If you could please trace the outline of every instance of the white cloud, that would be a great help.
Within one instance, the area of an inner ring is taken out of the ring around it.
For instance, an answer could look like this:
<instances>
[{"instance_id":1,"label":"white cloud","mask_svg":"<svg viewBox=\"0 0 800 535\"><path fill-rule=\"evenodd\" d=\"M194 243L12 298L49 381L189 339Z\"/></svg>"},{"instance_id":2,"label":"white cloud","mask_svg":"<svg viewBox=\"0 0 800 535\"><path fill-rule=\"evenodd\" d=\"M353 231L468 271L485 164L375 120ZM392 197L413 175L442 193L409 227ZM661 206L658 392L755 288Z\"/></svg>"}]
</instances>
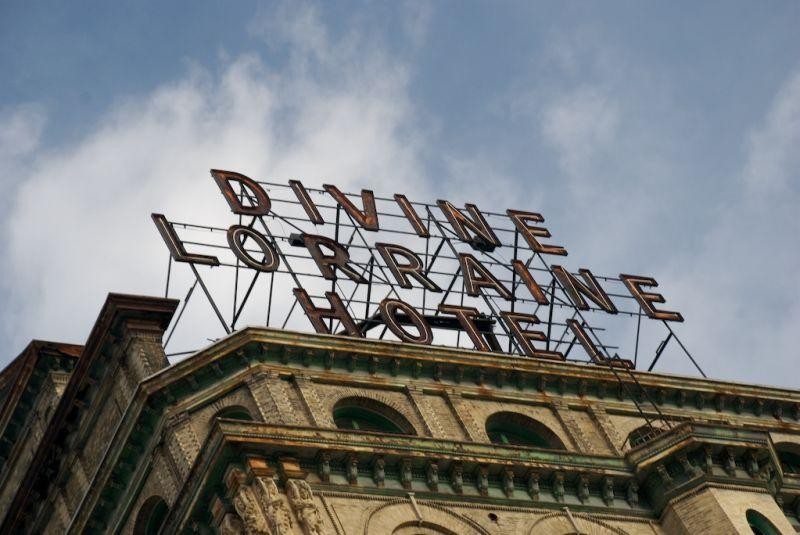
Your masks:
<instances>
[{"instance_id":1,"label":"white cloud","mask_svg":"<svg viewBox=\"0 0 800 535\"><path fill-rule=\"evenodd\" d=\"M567 247L599 272L613 274L628 270L655 276L668 302L666 308L683 312L687 323L673 327L697 360L712 377L797 386L792 362L797 358L795 337L800 323L800 300L792 290L800 264L800 250L794 245L800 232L800 106L800 73L793 73L777 92L761 123L743 135L746 155L728 153L725 163L697 151L695 129L702 119L693 117L670 97L670 83L594 38L591 47L561 39L551 51L548 66L557 74L526 97L542 140L553 150L561 181L567 185L562 205L567 224L560 229ZM656 369L696 374L674 341ZM698 176L704 170L740 160L744 162L737 176ZM647 365L664 334L654 329L643 335Z\"/></svg>"},{"instance_id":2,"label":"white cloud","mask_svg":"<svg viewBox=\"0 0 800 535\"><path fill-rule=\"evenodd\" d=\"M619 121L619 112L617 104L609 94L597 87L586 86L577 88L553 100L544 111L541 128L544 138L556 151L562 171L572 179L573 186L576 190L587 184L589 178L594 172L593 165L617 140Z\"/></svg>"},{"instance_id":3,"label":"white cloud","mask_svg":"<svg viewBox=\"0 0 800 535\"><path fill-rule=\"evenodd\" d=\"M184 77L119 105L100 120L96 129L71 146L45 150L36 148L41 119L37 113L22 110L0 125L0 137L12 139L11 156L28 152L32 162L17 174L20 186L2 217L2 291L8 295L1 325L6 347L20 349L31 337L78 341L87 333L108 290L155 295L163 291L167 253L148 215L162 210L173 220L230 225L228 209L208 173L210 168L233 169L257 178L281 181L299 177L311 186L331 181L345 188L373 187L377 192L393 193L395 183L405 182L409 190L420 191L423 175L416 148L424 144L407 97L407 69L375 43L367 48L355 45L361 37L356 27L343 42L332 42L314 10L308 7L295 17L284 15L289 33L282 36L291 53L289 61L277 71L268 69L256 54L225 61L218 76L197 67Z\"/></svg>"},{"instance_id":4,"label":"white cloud","mask_svg":"<svg viewBox=\"0 0 800 535\"><path fill-rule=\"evenodd\" d=\"M750 193L758 196L780 194L784 192L798 194L798 170L800 166L800 71L787 81L781 89L769 111L762 127L753 132L750 138L749 158L744 175L745 182Z\"/></svg>"},{"instance_id":5,"label":"white cloud","mask_svg":"<svg viewBox=\"0 0 800 535\"><path fill-rule=\"evenodd\" d=\"M749 137L745 166L739 179L738 196L718 206L717 216L698 251L691 256L680 255L672 266L676 299L687 315L686 335L692 347L711 361L713 375L755 382L797 387L796 361L798 357L796 337L800 329L800 298L794 289L800 267L800 251L797 246L797 237L800 233L800 171L797 147L800 140L800 72L795 72L778 91L761 125L754 128Z\"/></svg>"},{"instance_id":6,"label":"white cloud","mask_svg":"<svg viewBox=\"0 0 800 535\"><path fill-rule=\"evenodd\" d=\"M9 160L27 155L38 146L45 120L43 109L35 104L24 104L15 107L0 115L0 161L4 166L10 164Z\"/></svg>"}]
</instances>

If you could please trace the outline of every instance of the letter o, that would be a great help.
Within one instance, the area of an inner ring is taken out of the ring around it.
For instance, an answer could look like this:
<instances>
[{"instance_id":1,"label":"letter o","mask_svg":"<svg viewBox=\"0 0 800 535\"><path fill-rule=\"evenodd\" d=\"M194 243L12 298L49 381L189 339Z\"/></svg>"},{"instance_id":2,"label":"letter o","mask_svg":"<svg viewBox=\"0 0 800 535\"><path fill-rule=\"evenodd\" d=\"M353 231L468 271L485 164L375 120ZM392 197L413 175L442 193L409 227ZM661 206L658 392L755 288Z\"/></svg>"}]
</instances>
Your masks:
<instances>
[{"instance_id":1,"label":"letter o","mask_svg":"<svg viewBox=\"0 0 800 535\"><path fill-rule=\"evenodd\" d=\"M380 304L380 313L386 325L392 333L396 335L401 341L430 345L433 339L431 328L423 316L414 308L410 305L402 301L393 299L384 299ZM407 332L397 320L397 318L395 314L397 310L404 312L408 317L411 322L417 329L419 334L415 336Z\"/></svg>"},{"instance_id":2,"label":"letter o","mask_svg":"<svg viewBox=\"0 0 800 535\"><path fill-rule=\"evenodd\" d=\"M271 272L275 271L279 267L280 261L278 254L272 245L266 239L262 234L249 227L241 225L232 225L227 232L227 238L229 246L238 259L242 261L247 266L258 271ZM264 255L264 261L257 260L243 247L243 242L248 237L255 241L262 251Z\"/></svg>"}]
</instances>

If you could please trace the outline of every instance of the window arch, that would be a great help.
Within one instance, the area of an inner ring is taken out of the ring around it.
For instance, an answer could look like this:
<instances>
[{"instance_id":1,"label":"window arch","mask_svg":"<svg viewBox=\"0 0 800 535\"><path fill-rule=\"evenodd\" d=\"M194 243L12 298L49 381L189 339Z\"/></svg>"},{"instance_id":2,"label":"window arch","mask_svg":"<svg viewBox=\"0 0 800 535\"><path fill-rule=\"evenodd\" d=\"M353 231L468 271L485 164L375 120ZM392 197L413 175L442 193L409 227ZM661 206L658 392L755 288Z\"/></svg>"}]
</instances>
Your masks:
<instances>
[{"instance_id":1,"label":"window arch","mask_svg":"<svg viewBox=\"0 0 800 535\"><path fill-rule=\"evenodd\" d=\"M746 510L746 518L749 526L755 535L780 535L779 530L762 514L752 509Z\"/></svg>"},{"instance_id":2,"label":"window arch","mask_svg":"<svg viewBox=\"0 0 800 535\"><path fill-rule=\"evenodd\" d=\"M136 517L133 531L134 535L157 535L162 527L167 516L168 510L167 504L163 498L159 496L151 496L142 504Z\"/></svg>"},{"instance_id":3,"label":"window arch","mask_svg":"<svg viewBox=\"0 0 800 535\"><path fill-rule=\"evenodd\" d=\"M218 411L213 418L220 418L241 420L250 421L254 421L253 417L248 409L240 405L234 405L232 406L226 407Z\"/></svg>"},{"instance_id":4,"label":"window arch","mask_svg":"<svg viewBox=\"0 0 800 535\"><path fill-rule=\"evenodd\" d=\"M439 525L423 521L406 522L393 530L391 535L456 535L458 533Z\"/></svg>"},{"instance_id":5,"label":"window arch","mask_svg":"<svg viewBox=\"0 0 800 535\"><path fill-rule=\"evenodd\" d=\"M384 403L367 398L359 397L349 397L339 400L333 407L333 419L337 428L394 434L417 435L416 431L409 421L398 411Z\"/></svg>"},{"instance_id":6,"label":"window arch","mask_svg":"<svg viewBox=\"0 0 800 535\"><path fill-rule=\"evenodd\" d=\"M784 473L789 473L800 474L800 445L787 442L775 444L775 449L782 469Z\"/></svg>"},{"instance_id":7,"label":"window arch","mask_svg":"<svg viewBox=\"0 0 800 535\"><path fill-rule=\"evenodd\" d=\"M566 448L560 438L545 425L527 416L512 412L499 412L490 416L486 422L486 432L491 442L497 444L566 450Z\"/></svg>"}]
</instances>

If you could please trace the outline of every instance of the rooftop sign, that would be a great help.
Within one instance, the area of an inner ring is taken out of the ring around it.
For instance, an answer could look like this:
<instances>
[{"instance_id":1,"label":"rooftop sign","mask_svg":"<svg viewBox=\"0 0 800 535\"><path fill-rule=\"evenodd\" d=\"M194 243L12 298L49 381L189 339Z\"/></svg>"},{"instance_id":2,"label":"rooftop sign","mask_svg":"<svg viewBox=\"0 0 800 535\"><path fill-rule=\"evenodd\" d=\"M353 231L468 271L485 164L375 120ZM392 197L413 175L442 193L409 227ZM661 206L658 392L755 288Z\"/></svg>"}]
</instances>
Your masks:
<instances>
[{"instance_id":1,"label":"rooftop sign","mask_svg":"<svg viewBox=\"0 0 800 535\"><path fill-rule=\"evenodd\" d=\"M574 272L566 266L567 249L553 238L541 213L514 209L499 213L483 211L473 203L458 206L447 200L421 204L400 193L381 199L368 189L351 195L330 184L316 191L293 179L286 184L264 183L232 171L212 170L210 174L238 221L226 229L176 222L159 213L151 216L175 262L188 263L226 332L231 332L252 296L260 275L269 277L266 324L271 325L277 290L290 296L291 307L283 312L283 326L301 310L316 332L355 336L389 336L404 342L470 345L482 351L500 351L535 358L564 360L577 344L592 362L632 367L632 360L618 357L618 347L601 343L599 333L608 330L589 323L588 315L624 316L636 320L636 346L632 356L638 357L641 320L646 317L664 324L668 335L657 351L656 360L674 334L668 322L683 322L680 312L669 310L654 278L641 275L597 276L585 267ZM235 274L232 319L226 320L197 268L234 268ZM246 270L251 272L251 282L243 298L238 278ZM208 232L226 239L187 239L188 232Z\"/></svg>"}]
</instances>

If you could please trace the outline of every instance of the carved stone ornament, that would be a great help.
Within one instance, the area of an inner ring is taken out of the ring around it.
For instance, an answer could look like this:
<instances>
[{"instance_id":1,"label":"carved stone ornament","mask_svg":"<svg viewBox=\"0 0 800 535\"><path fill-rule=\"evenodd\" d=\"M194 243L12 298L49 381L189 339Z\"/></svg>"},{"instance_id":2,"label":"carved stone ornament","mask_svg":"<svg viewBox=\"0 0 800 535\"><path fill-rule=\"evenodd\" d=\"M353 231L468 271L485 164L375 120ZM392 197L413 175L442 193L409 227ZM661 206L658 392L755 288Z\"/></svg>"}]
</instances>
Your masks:
<instances>
[{"instance_id":1,"label":"carved stone ornament","mask_svg":"<svg viewBox=\"0 0 800 535\"><path fill-rule=\"evenodd\" d=\"M347 457L346 462L346 473L348 482L352 485L358 485L358 460L357 456L351 454Z\"/></svg>"},{"instance_id":2,"label":"carved stone ornament","mask_svg":"<svg viewBox=\"0 0 800 535\"><path fill-rule=\"evenodd\" d=\"M605 504L609 506L613 505L614 499L614 483L613 478L606 476L603 481L602 494L603 500Z\"/></svg>"},{"instance_id":3,"label":"carved stone ornament","mask_svg":"<svg viewBox=\"0 0 800 535\"><path fill-rule=\"evenodd\" d=\"M752 478L756 478L759 473L759 465L756 454L755 450L749 450L745 456L746 468L748 473Z\"/></svg>"},{"instance_id":4,"label":"carved stone ornament","mask_svg":"<svg viewBox=\"0 0 800 535\"><path fill-rule=\"evenodd\" d=\"M729 476L734 477L736 474L736 464L734 454L732 450L727 447L724 451L724 467Z\"/></svg>"},{"instance_id":5,"label":"carved stone ornament","mask_svg":"<svg viewBox=\"0 0 800 535\"><path fill-rule=\"evenodd\" d=\"M684 472L690 479L696 476L696 469L691 463L685 453L678 455L678 459Z\"/></svg>"},{"instance_id":6,"label":"carved stone ornament","mask_svg":"<svg viewBox=\"0 0 800 535\"><path fill-rule=\"evenodd\" d=\"M325 451L320 453L318 460L318 475L321 481L327 483L330 481L331 466L330 465L330 453Z\"/></svg>"},{"instance_id":7,"label":"carved stone ornament","mask_svg":"<svg viewBox=\"0 0 800 535\"><path fill-rule=\"evenodd\" d=\"M281 496L274 479L270 477L257 477L255 481L256 491L260 500L270 526L273 531L276 535L282 535L291 533L292 529L292 521L291 516Z\"/></svg>"},{"instance_id":8,"label":"carved stone ornament","mask_svg":"<svg viewBox=\"0 0 800 535\"><path fill-rule=\"evenodd\" d=\"M631 480L627 488L626 494L626 498L628 502L632 507L636 507L639 503L638 488L638 484L635 480Z\"/></svg>"},{"instance_id":9,"label":"carved stone ornament","mask_svg":"<svg viewBox=\"0 0 800 535\"><path fill-rule=\"evenodd\" d=\"M578 476L577 487L577 495L580 501L583 502L587 502L590 496L589 487L589 481L587 476L583 474Z\"/></svg>"},{"instance_id":10,"label":"carved stone ornament","mask_svg":"<svg viewBox=\"0 0 800 535\"><path fill-rule=\"evenodd\" d=\"M237 490L233 500L234 507L242 521L245 535L274 535L269 526L267 519L260 506L257 498L252 488L247 485L241 485Z\"/></svg>"},{"instance_id":11,"label":"carved stone ornament","mask_svg":"<svg viewBox=\"0 0 800 535\"><path fill-rule=\"evenodd\" d=\"M412 460L407 458L403 458L400 463L400 477L401 483L404 489L410 490L412 486L412 480L413 476L412 471Z\"/></svg>"},{"instance_id":12,"label":"carved stone ornament","mask_svg":"<svg viewBox=\"0 0 800 535\"><path fill-rule=\"evenodd\" d=\"M289 479L286 484L286 489L289 500L305 535L324 535L326 532L320 513L314 500L312 492L310 487L306 481L297 479Z\"/></svg>"},{"instance_id":13,"label":"carved stone ornament","mask_svg":"<svg viewBox=\"0 0 800 535\"><path fill-rule=\"evenodd\" d=\"M662 482L667 489L671 488L673 486L674 482L671 476L667 470L663 463L656 466L656 470L662 481Z\"/></svg>"},{"instance_id":14,"label":"carved stone ornament","mask_svg":"<svg viewBox=\"0 0 800 535\"><path fill-rule=\"evenodd\" d=\"M713 459L712 455L713 451L710 447L704 447L705 470L707 474L713 474Z\"/></svg>"},{"instance_id":15,"label":"carved stone ornament","mask_svg":"<svg viewBox=\"0 0 800 535\"><path fill-rule=\"evenodd\" d=\"M514 480L514 473L512 469L507 467L503 470L502 476L503 490L507 497L512 497L515 489Z\"/></svg>"},{"instance_id":16,"label":"carved stone ornament","mask_svg":"<svg viewBox=\"0 0 800 535\"><path fill-rule=\"evenodd\" d=\"M241 519L237 514L231 513L227 513L224 517L218 528L220 535L243 535L245 531L243 523Z\"/></svg>"},{"instance_id":17,"label":"carved stone ornament","mask_svg":"<svg viewBox=\"0 0 800 535\"><path fill-rule=\"evenodd\" d=\"M562 501L565 495L564 480L564 474L556 472L553 476L552 487L552 492L553 496L556 501Z\"/></svg>"},{"instance_id":18,"label":"carved stone ornament","mask_svg":"<svg viewBox=\"0 0 800 535\"><path fill-rule=\"evenodd\" d=\"M476 481L476 487L481 496L488 496L488 467L484 466L479 466L476 471L475 475Z\"/></svg>"},{"instance_id":19,"label":"carved stone ornament","mask_svg":"<svg viewBox=\"0 0 800 535\"><path fill-rule=\"evenodd\" d=\"M438 465L436 461L430 461L427 468L426 477L426 482L429 489L434 492L438 492L438 482L439 478L438 473Z\"/></svg>"},{"instance_id":20,"label":"carved stone ornament","mask_svg":"<svg viewBox=\"0 0 800 535\"><path fill-rule=\"evenodd\" d=\"M538 472L532 471L528 473L528 479L527 484L528 488L528 492L534 501L538 501L540 493L539 478Z\"/></svg>"},{"instance_id":21,"label":"carved stone ornament","mask_svg":"<svg viewBox=\"0 0 800 535\"><path fill-rule=\"evenodd\" d=\"M463 491L463 466L459 463L454 463L451 469L451 484L454 491L460 495Z\"/></svg>"},{"instance_id":22,"label":"carved stone ornament","mask_svg":"<svg viewBox=\"0 0 800 535\"><path fill-rule=\"evenodd\" d=\"M385 460L382 456L378 456L375 460L373 464L373 480L378 487L383 487L385 482Z\"/></svg>"}]
</instances>

